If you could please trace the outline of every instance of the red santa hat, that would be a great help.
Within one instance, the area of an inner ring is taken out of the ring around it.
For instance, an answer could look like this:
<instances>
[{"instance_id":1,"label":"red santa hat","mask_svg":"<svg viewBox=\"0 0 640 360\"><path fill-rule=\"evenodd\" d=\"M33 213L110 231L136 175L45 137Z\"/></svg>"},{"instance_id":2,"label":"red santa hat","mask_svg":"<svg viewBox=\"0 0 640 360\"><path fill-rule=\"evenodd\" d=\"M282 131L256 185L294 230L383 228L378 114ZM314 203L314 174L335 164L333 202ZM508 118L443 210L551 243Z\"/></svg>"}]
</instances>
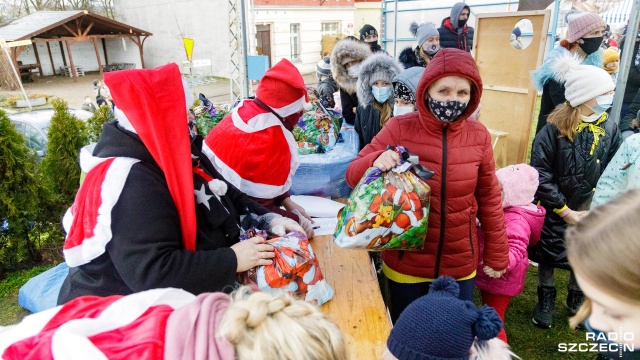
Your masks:
<instances>
[{"instance_id":1,"label":"red santa hat","mask_svg":"<svg viewBox=\"0 0 640 360\"><path fill-rule=\"evenodd\" d=\"M288 59L283 59L265 73L256 90L256 97L272 109L281 117L285 117L294 114L303 110L311 110L311 105L308 101L308 97L306 88L304 81L297 68Z\"/></svg>"},{"instance_id":2,"label":"red santa hat","mask_svg":"<svg viewBox=\"0 0 640 360\"><path fill-rule=\"evenodd\" d=\"M293 64L286 59L281 61L268 71L261 80L256 92L257 97L271 110L262 107L252 100L245 100L220 122L207 136L203 151L226 180L248 195L257 198L270 199L283 194L291 188L292 178L300 163L297 153L297 144L291 132L285 128L280 118L295 114L308 107L307 93L303 78Z\"/></svg>"},{"instance_id":3,"label":"red santa hat","mask_svg":"<svg viewBox=\"0 0 640 360\"><path fill-rule=\"evenodd\" d=\"M164 174L170 192L178 212L181 228L182 238L185 249L195 251L196 223L193 176L185 95L179 68L174 62L154 69L146 70L131 70L105 73L104 79L119 110L119 120L130 123Z\"/></svg>"}]
</instances>

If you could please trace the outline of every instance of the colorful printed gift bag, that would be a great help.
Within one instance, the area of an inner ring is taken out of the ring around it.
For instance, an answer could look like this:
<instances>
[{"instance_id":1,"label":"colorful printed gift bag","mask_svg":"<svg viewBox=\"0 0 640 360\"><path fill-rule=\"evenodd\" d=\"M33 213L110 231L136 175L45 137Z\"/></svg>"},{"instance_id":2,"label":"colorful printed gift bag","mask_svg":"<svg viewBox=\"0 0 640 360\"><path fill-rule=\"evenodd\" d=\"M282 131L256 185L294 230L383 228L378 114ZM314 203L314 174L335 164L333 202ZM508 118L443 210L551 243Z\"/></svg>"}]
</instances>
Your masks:
<instances>
[{"instance_id":1,"label":"colorful printed gift bag","mask_svg":"<svg viewBox=\"0 0 640 360\"><path fill-rule=\"evenodd\" d=\"M341 113L324 108L318 99L318 93L312 88L308 87L308 96L313 108L302 115L298 123L294 128L293 133L295 139L299 145L299 155L304 155L317 152L312 152L308 149L317 149L318 144L325 151L329 151L335 146L342 123Z\"/></svg>"},{"instance_id":2,"label":"colorful printed gift bag","mask_svg":"<svg viewBox=\"0 0 640 360\"><path fill-rule=\"evenodd\" d=\"M226 115L230 113L233 107L231 104L227 104L215 105L202 94L199 94L199 99L202 105L198 106L194 108L194 113L196 117L196 126L199 134L205 137Z\"/></svg>"},{"instance_id":3,"label":"colorful printed gift bag","mask_svg":"<svg viewBox=\"0 0 640 360\"><path fill-rule=\"evenodd\" d=\"M377 251L390 249L401 250L421 250L424 244L427 230L431 189L421 178L411 171L414 166L408 160L408 153L399 145L396 149L405 161L386 173L376 168L369 168L351 194L346 205L338 215L338 222L334 236L334 242L341 247Z\"/></svg>"},{"instance_id":4,"label":"colorful printed gift bag","mask_svg":"<svg viewBox=\"0 0 640 360\"><path fill-rule=\"evenodd\" d=\"M240 280L243 284L250 285L255 289L269 293L277 293L283 290L291 293L297 297L320 305L330 300L333 296L333 290L325 280L323 276L317 259L305 234L296 231L266 241L275 248L275 256L271 265L259 266L243 274Z\"/></svg>"}]
</instances>

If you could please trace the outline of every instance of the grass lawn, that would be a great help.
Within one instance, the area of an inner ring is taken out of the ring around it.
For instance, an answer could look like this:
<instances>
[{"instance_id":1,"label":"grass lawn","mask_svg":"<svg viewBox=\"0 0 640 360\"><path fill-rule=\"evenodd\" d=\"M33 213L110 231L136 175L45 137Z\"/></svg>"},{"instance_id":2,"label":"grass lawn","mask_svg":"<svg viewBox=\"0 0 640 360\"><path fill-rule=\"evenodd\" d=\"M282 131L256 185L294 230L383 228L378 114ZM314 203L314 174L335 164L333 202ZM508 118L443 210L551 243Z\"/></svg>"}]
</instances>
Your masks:
<instances>
[{"instance_id":1,"label":"grass lawn","mask_svg":"<svg viewBox=\"0 0 640 360\"><path fill-rule=\"evenodd\" d=\"M45 271L54 266L53 264L49 266L37 266L27 270L21 270L13 273L9 273L0 283L0 326L6 326L20 321L25 316L30 313L26 310L18 305L18 289L31 278Z\"/></svg>"}]
</instances>

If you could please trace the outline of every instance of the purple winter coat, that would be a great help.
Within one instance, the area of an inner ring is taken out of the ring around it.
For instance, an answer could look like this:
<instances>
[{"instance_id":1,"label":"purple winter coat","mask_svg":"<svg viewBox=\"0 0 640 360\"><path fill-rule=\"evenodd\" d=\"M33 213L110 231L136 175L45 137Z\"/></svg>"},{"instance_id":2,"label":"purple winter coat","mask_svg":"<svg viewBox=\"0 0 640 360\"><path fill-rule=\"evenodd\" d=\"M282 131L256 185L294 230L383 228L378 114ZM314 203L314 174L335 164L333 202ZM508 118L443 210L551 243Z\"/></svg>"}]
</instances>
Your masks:
<instances>
[{"instance_id":1,"label":"purple winter coat","mask_svg":"<svg viewBox=\"0 0 640 360\"><path fill-rule=\"evenodd\" d=\"M539 240L545 217L545 209L537 205L538 211L532 211L521 207L513 206L504 209L505 225L508 237L509 251L509 262L505 273L500 278L496 279L491 278L485 274L483 270L484 264L482 263L484 246L484 234L478 226L479 260L475 284L479 289L493 294L511 296L517 295L523 291L526 272L529 262L528 258L527 247L534 244Z\"/></svg>"}]
</instances>

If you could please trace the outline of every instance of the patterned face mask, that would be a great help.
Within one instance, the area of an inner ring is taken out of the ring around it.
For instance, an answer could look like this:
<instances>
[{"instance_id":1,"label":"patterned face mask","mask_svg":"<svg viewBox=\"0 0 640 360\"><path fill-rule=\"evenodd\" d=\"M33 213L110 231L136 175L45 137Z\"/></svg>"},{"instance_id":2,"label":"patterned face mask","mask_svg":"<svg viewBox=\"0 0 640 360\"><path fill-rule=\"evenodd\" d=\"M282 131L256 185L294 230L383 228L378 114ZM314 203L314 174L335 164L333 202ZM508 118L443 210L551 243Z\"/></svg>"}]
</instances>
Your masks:
<instances>
[{"instance_id":1,"label":"patterned face mask","mask_svg":"<svg viewBox=\"0 0 640 360\"><path fill-rule=\"evenodd\" d=\"M438 120L448 123L454 122L462 113L466 108L469 102L449 101L438 101L428 98L427 102L427 106Z\"/></svg>"}]
</instances>

